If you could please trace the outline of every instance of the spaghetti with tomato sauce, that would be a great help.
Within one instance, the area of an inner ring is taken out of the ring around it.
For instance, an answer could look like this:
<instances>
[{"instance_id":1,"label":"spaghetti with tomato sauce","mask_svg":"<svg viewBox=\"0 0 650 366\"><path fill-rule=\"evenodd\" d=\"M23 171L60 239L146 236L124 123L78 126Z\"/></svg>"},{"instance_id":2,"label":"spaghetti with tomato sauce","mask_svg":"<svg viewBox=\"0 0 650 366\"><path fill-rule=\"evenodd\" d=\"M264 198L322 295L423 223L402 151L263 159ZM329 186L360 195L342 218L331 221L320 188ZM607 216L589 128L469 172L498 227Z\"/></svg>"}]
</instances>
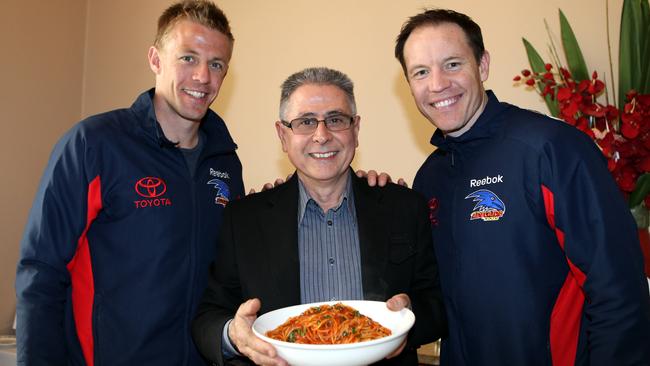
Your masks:
<instances>
[{"instance_id":1,"label":"spaghetti with tomato sauce","mask_svg":"<svg viewBox=\"0 0 650 366\"><path fill-rule=\"evenodd\" d=\"M340 344L361 342L380 338L390 335L392 331L366 316L361 314L355 309L341 303L311 307L298 316L289 318L285 323L270 331L266 332L266 336L274 339L293 343L312 344Z\"/></svg>"}]
</instances>

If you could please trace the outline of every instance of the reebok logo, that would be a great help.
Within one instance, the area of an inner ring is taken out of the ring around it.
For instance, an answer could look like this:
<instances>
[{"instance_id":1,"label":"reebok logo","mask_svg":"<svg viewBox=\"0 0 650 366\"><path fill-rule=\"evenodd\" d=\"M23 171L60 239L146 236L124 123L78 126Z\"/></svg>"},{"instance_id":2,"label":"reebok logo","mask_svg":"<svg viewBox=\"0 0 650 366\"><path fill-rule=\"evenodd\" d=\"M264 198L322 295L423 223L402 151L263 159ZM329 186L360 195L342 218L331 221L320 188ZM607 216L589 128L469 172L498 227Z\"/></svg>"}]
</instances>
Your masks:
<instances>
[{"instance_id":1,"label":"reebok logo","mask_svg":"<svg viewBox=\"0 0 650 366\"><path fill-rule=\"evenodd\" d=\"M488 177L490 176L480 179L471 179L470 182L470 187L477 187L490 184L499 183L503 183L503 176L499 174L499 175L492 177Z\"/></svg>"},{"instance_id":2,"label":"reebok logo","mask_svg":"<svg viewBox=\"0 0 650 366\"><path fill-rule=\"evenodd\" d=\"M211 176L224 179L230 179L228 172L221 172L210 168L209 173Z\"/></svg>"}]
</instances>

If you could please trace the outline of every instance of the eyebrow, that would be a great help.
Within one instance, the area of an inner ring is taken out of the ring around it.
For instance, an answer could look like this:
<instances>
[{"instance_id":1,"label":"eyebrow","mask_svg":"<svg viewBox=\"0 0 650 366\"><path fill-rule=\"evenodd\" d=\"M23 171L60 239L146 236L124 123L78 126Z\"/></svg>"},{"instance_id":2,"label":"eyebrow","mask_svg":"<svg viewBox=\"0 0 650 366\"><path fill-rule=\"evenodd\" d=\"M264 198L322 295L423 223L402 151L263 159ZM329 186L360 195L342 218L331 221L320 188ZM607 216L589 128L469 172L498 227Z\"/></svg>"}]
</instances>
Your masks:
<instances>
[{"instance_id":1,"label":"eyebrow","mask_svg":"<svg viewBox=\"0 0 650 366\"><path fill-rule=\"evenodd\" d=\"M464 61L468 59L467 57L459 55L452 55L442 59L441 63L443 64L452 61L456 60L460 61ZM414 70L422 68L428 69L432 68L426 64L416 64L406 69L407 73L409 73L413 71Z\"/></svg>"},{"instance_id":2,"label":"eyebrow","mask_svg":"<svg viewBox=\"0 0 650 366\"><path fill-rule=\"evenodd\" d=\"M443 58L443 62L446 62L457 59L459 60L463 60L467 59L466 57L458 55L453 55L455 56L450 56L444 59Z\"/></svg>"},{"instance_id":3,"label":"eyebrow","mask_svg":"<svg viewBox=\"0 0 650 366\"><path fill-rule=\"evenodd\" d=\"M415 69L424 68L428 68L430 67L424 64L417 64L409 67L407 67L407 71L411 71Z\"/></svg>"},{"instance_id":4,"label":"eyebrow","mask_svg":"<svg viewBox=\"0 0 650 366\"><path fill-rule=\"evenodd\" d=\"M332 110L325 112L324 116L326 117L343 114L347 115L350 114L338 109L334 110ZM317 113L311 112L306 112L299 115L297 118L306 118L317 117L318 115Z\"/></svg>"}]
</instances>

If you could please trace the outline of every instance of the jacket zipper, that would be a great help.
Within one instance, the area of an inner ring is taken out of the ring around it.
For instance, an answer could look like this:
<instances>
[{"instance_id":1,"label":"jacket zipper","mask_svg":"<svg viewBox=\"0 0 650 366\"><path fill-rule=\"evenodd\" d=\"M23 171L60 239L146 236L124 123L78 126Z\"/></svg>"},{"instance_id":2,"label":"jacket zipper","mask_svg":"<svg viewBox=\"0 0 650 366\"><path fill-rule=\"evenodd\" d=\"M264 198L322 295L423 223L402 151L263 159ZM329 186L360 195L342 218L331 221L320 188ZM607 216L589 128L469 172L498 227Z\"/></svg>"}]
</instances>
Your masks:
<instances>
[{"instance_id":1,"label":"jacket zipper","mask_svg":"<svg viewBox=\"0 0 650 366\"><path fill-rule=\"evenodd\" d=\"M182 151L178 148L174 148L178 158L180 158L186 178L190 183L190 190L189 194L191 202L191 217L189 249L189 282L188 291L186 295L186 303L185 324L189 325L192 319L193 315L191 311L193 299L192 295L195 291L196 271L196 262L197 230L198 206L197 201L196 174L201 163L201 154L195 168L194 172L191 172ZM185 341L184 348L184 353L182 358L184 366L188 365L190 354L190 350L193 345L191 338L188 334L184 334Z\"/></svg>"},{"instance_id":2,"label":"jacket zipper","mask_svg":"<svg viewBox=\"0 0 650 366\"><path fill-rule=\"evenodd\" d=\"M190 324L193 316L191 312L193 301L193 295L195 291L197 270L197 247L199 244L197 238L198 225L197 221L200 215L198 214L197 185L196 181L199 168L202 162L201 157L203 154L200 155L195 168L195 170L192 175L187 168L186 170L189 175L189 179L191 183L191 202L192 212L190 256L190 292L188 293L187 304L186 324ZM193 345L191 337L186 336L185 358L186 364L189 362L190 350Z\"/></svg>"}]
</instances>

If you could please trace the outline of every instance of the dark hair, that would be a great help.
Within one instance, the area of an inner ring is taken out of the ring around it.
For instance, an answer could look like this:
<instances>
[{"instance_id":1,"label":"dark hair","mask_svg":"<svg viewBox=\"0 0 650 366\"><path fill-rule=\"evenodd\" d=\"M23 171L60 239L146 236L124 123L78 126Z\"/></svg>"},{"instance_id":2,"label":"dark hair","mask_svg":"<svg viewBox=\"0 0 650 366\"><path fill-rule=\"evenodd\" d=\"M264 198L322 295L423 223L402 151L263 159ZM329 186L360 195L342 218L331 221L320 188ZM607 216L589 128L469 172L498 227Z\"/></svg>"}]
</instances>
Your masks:
<instances>
[{"instance_id":1,"label":"dark hair","mask_svg":"<svg viewBox=\"0 0 650 366\"><path fill-rule=\"evenodd\" d=\"M353 83L347 75L337 70L331 69L324 67L313 67L304 69L289 76L281 85L280 115L280 119L284 119L287 105L289 98L300 86L308 84L327 85L335 86L341 89L346 95L352 114L356 114L356 106L353 88Z\"/></svg>"},{"instance_id":2,"label":"dark hair","mask_svg":"<svg viewBox=\"0 0 650 366\"><path fill-rule=\"evenodd\" d=\"M172 5L166 9L158 19L158 26L156 36L154 42L154 46L160 48L165 38L177 22L184 20L190 20L206 27L220 32L229 38L233 42L234 38L231 32L229 22L223 11L210 1L204 0L183 0Z\"/></svg>"},{"instance_id":3,"label":"dark hair","mask_svg":"<svg viewBox=\"0 0 650 366\"><path fill-rule=\"evenodd\" d=\"M469 16L452 10L444 9L428 9L421 13L411 17L404 23L396 40L395 52L395 56L399 61L404 71L406 71L404 56L404 47L407 40L413 31L418 28L426 26L437 26L446 23L450 23L458 25L463 31L478 63L483 55L485 50L480 26L472 20Z\"/></svg>"}]
</instances>

